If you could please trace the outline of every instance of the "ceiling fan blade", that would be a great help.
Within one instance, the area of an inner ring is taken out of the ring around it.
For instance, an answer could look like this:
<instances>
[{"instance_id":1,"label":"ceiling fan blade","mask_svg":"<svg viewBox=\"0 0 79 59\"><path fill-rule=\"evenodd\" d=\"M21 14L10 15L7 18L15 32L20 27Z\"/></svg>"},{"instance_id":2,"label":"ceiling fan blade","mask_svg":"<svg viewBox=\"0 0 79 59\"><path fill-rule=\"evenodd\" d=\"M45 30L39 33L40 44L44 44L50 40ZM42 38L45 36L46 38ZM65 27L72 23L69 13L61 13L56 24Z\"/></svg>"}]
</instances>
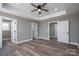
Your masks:
<instances>
[{"instance_id":1,"label":"ceiling fan blade","mask_svg":"<svg viewBox=\"0 0 79 59\"><path fill-rule=\"evenodd\" d=\"M32 3L31 4L31 5L37 8L37 6Z\"/></svg>"},{"instance_id":2,"label":"ceiling fan blade","mask_svg":"<svg viewBox=\"0 0 79 59\"><path fill-rule=\"evenodd\" d=\"M34 9L36 10L32 10L31 12L37 11L39 9Z\"/></svg>"},{"instance_id":3,"label":"ceiling fan blade","mask_svg":"<svg viewBox=\"0 0 79 59\"><path fill-rule=\"evenodd\" d=\"M49 10L44 9L40 9L48 12Z\"/></svg>"},{"instance_id":4,"label":"ceiling fan blade","mask_svg":"<svg viewBox=\"0 0 79 59\"><path fill-rule=\"evenodd\" d=\"M40 6L43 7L48 3L44 3Z\"/></svg>"}]
</instances>

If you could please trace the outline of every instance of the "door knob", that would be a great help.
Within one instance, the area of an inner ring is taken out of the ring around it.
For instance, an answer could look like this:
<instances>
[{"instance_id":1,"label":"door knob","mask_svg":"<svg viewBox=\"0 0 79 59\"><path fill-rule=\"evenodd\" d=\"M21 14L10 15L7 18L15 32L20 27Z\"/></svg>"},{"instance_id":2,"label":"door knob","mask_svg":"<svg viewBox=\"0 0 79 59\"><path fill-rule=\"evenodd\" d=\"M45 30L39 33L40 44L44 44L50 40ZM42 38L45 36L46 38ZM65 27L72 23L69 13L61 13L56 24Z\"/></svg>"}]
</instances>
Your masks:
<instances>
[{"instance_id":1,"label":"door knob","mask_svg":"<svg viewBox=\"0 0 79 59\"><path fill-rule=\"evenodd\" d=\"M15 30L14 32L16 32Z\"/></svg>"}]
</instances>

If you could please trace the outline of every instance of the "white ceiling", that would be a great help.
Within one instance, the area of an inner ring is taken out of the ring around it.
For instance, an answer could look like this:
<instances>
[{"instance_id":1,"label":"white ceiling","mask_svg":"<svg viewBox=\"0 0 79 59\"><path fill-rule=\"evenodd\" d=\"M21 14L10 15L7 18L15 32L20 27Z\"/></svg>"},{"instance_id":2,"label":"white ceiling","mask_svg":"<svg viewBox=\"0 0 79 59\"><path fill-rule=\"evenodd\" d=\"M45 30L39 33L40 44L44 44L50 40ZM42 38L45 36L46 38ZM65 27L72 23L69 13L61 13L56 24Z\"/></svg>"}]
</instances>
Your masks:
<instances>
[{"instance_id":1,"label":"white ceiling","mask_svg":"<svg viewBox=\"0 0 79 59\"><path fill-rule=\"evenodd\" d=\"M34 7L30 5L30 3L18 3L17 5L16 3L3 3L2 10L3 11L4 8L4 11L6 11L7 13L10 13L13 14L14 13L14 15L18 15L18 16L21 16L26 18L29 18L29 19L34 19L34 20L43 20L43 19L46 19L50 17L55 17L55 14L57 16L58 13L58 17L60 15L68 14L68 15L75 14L79 12L79 4L76 3L49 3L44 8L49 10L49 12L42 11L42 14L40 16L36 10L35 12L31 12L31 10L36 9ZM35 5L42 4L42 3L35 3ZM58 10L56 11L54 10L56 7ZM7 11L6 10L7 10Z\"/></svg>"}]
</instances>

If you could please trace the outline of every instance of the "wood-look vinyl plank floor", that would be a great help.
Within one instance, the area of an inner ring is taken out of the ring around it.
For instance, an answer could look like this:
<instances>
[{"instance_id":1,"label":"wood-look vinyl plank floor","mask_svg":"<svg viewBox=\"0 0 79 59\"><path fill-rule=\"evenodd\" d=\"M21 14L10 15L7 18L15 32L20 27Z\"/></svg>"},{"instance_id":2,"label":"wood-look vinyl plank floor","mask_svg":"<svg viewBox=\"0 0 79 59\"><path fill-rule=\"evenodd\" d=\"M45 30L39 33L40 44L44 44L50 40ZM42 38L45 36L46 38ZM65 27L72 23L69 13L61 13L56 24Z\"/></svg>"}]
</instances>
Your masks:
<instances>
[{"instance_id":1,"label":"wood-look vinyl plank floor","mask_svg":"<svg viewBox=\"0 0 79 59\"><path fill-rule=\"evenodd\" d=\"M3 48L0 49L0 56L79 56L79 48L78 50L77 46L68 44L62 43L56 41L50 40L36 39L34 40L32 40L24 43L18 44L14 44L10 42L10 40L3 41Z\"/></svg>"}]
</instances>

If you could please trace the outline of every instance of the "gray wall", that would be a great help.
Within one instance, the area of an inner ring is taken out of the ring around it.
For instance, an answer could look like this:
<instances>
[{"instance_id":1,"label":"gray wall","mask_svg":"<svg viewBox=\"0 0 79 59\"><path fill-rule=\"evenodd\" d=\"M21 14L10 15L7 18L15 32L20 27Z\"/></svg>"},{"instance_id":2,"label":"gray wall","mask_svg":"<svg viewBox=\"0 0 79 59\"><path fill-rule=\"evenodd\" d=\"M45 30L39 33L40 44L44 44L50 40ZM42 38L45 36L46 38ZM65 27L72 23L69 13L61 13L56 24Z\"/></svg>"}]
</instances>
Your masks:
<instances>
[{"instance_id":1,"label":"gray wall","mask_svg":"<svg viewBox=\"0 0 79 59\"><path fill-rule=\"evenodd\" d=\"M48 38L48 21L43 21L39 23L39 37Z\"/></svg>"},{"instance_id":2,"label":"gray wall","mask_svg":"<svg viewBox=\"0 0 79 59\"><path fill-rule=\"evenodd\" d=\"M3 16L12 18L17 19L17 41L28 40L26 39L31 39L31 23L34 22L36 21L34 21L20 17L12 15L6 13L0 12L0 16Z\"/></svg>"},{"instance_id":3,"label":"gray wall","mask_svg":"<svg viewBox=\"0 0 79 59\"><path fill-rule=\"evenodd\" d=\"M60 20L58 21L63 20L70 20L70 42L77 42L77 41L79 37L78 34L79 36L79 30L78 32L79 25L78 27L79 23L79 19L78 15L68 16L64 16L66 15L58 17L57 17L45 20L46 21L41 21L39 24L39 37L49 38L48 37L48 22L55 21L56 21Z\"/></svg>"},{"instance_id":4,"label":"gray wall","mask_svg":"<svg viewBox=\"0 0 79 59\"><path fill-rule=\"evenodd\" d=\"M18 41L24 40L31 39L31 25L32 21L21 19L20 19L16 22L18 22L17 25L17 32L18 30L17 34L18 36L17 35Z\"/></svg>"},{"instance_id":5,"label":"gray wall","mask_svg":"<svg viewBox=\"0 0 79 59\"><path fill-rule=\"evenodd\" d=\"M39 37L49 38L48 37L48 22L52 21L61 20L70 20L70 42L77 42L77 41L79 37L78 34L79 36L79 30L78 32L79 28L79 25L78 27L79 23L79 16L78 15L75 15L71 16L62 16L53 18L43 21L39 22ZM18 21L17 26L18 27L17 30L18 32L17 33L18 41L27 40L27 39L31 39L31 23L36 21L33 21L20 17L12 15L11 15L4 13L0 12L0 15L3 16L9 17L12 18L17 19L17 23Z\"/></svg>"},{"instance_id":6,"label":"gray wall","mask_svg":"<svg viewBox=\"0 0 79 59\"><path fill-rule=\"evenodd\" d=\"M79 25L79 16L77 15L73 15L75 16L69 17L70 23L70 42L78 42L79 38L79 29L78 31Z\"/></svg>"}]
</instances>

